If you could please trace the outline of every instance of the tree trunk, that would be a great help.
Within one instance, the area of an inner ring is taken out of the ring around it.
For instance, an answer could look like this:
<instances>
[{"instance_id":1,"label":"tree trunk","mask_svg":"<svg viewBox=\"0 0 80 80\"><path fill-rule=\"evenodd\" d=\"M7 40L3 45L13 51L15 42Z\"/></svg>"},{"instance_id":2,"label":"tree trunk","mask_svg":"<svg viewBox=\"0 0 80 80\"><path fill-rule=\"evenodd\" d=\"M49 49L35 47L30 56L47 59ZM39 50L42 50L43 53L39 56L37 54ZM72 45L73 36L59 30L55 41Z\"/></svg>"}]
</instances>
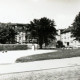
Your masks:
<instances>
[{"instance_id":1,"label":"tree trunk","mask_svg":"<svg viewBox=\"0 0 80 80\"><path fill-rule=\"evenodd\" d=\"M39 44L40 48L41 50L42 48L42 44Z\"/></svg>"}]
</instances>

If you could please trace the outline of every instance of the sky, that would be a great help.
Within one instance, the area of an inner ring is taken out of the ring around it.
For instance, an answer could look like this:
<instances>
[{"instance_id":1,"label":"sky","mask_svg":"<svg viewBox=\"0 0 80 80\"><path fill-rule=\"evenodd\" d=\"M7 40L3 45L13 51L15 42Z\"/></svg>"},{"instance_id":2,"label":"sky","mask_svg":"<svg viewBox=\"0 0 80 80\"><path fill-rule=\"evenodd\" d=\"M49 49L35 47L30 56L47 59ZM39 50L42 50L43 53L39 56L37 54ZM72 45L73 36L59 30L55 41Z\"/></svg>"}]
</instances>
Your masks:
<instances>
[{"instance_id":1,"label":"sky","mask_svg":"<svg viewBox=\"0 0 80 80\"><path fill-rule=\"evenodd\" d=\"M35 19L39 19L43 17L46 17L50 19L55 21L55 25L57 26L54 26L58 29L63 29L69 27L73 22L77 14L79 13L80 9L80 0L0 0L0 22L4 22L5 23L9 22L14 23L28 23L34 19L35 17Z\"/></svg>"}]
</instances>

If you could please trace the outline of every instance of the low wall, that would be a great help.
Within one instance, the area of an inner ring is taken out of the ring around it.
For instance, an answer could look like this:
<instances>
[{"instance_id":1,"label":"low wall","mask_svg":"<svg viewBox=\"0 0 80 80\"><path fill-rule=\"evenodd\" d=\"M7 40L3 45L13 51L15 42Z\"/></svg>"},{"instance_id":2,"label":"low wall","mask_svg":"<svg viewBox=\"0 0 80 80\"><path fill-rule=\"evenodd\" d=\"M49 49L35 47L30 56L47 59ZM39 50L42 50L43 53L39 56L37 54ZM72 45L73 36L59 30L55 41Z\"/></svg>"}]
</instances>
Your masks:
<instances>
[{"instance_id":1,"label":"low wall","mask_svg":"<svg viewBox=\"0 0 80 80\"><path fill-rule=\"evenodd\" d=\"M38 49L38 47L39 49L38 44L30 44L28 43L27 45L29 49L32 49L34 45L34 49Z\"/></svg>"}]
</instances>

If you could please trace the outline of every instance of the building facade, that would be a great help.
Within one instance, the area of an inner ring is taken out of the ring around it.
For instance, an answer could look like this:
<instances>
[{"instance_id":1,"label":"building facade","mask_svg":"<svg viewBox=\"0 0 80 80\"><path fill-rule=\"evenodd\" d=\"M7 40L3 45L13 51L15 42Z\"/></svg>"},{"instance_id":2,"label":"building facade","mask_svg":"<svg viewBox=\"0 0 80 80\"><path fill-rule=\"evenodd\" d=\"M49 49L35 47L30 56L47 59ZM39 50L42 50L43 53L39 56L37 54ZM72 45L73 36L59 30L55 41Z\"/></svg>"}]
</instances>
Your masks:
<instances>
[{"instance_id":1,"label":"building facade","mask_svg":"<svg viewBox=\"0 0 80 80\"><path fill-rule=\"evenodd\" d=\"M15 38L17 43L22 44L26 43L26 37L24 36L26 36L25 32L19 32L16 36Z\"/></svg>"},{"instance_id":2,"label":"building facade","mask_svg":"<svg viewBox=\"0 0 80 80\"><path fill-rule=\"evenodd\" d=\"M72 34L71 33L71 29L73 28L70 27L66 29L64 29L64 30L60 32L60 41L62 41L64 46L67 47L80 47L80 42L74 39L76 38L71 36Z\"/></svg>"},{"instance_id":3,"label":"building facade","mask_svg":"<svg viewBox=\"0 0 80 80\"><path fill-rule=\"evenodd\" d=\"M15 28L13 29L17 31L17 35L15 37L15 42L18 44L22 44L26 43L26 35L25 28L27 25L28 24L16 23L10 23L6 24L12 26L12 28Z\"/></svg>"}]
</instances>

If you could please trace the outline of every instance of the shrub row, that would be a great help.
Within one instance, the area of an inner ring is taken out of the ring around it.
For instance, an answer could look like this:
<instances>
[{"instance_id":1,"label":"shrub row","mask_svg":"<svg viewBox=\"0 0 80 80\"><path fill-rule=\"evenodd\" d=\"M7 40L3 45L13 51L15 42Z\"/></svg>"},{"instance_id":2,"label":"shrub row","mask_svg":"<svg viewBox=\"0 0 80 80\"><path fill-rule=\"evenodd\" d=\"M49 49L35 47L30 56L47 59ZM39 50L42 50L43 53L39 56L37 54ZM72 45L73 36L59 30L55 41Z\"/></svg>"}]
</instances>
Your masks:
<instances>
[{"instance_id":1,"label":"shrub row","mask_svg":"<svg viewBox=\"0 0 80 80\"><path fill-rule=\"evenodd\" d=\"M0 51L5 50L25 50L30 48L26 45L28 44L0 44Z\"/></svg>"}]
</instances>

